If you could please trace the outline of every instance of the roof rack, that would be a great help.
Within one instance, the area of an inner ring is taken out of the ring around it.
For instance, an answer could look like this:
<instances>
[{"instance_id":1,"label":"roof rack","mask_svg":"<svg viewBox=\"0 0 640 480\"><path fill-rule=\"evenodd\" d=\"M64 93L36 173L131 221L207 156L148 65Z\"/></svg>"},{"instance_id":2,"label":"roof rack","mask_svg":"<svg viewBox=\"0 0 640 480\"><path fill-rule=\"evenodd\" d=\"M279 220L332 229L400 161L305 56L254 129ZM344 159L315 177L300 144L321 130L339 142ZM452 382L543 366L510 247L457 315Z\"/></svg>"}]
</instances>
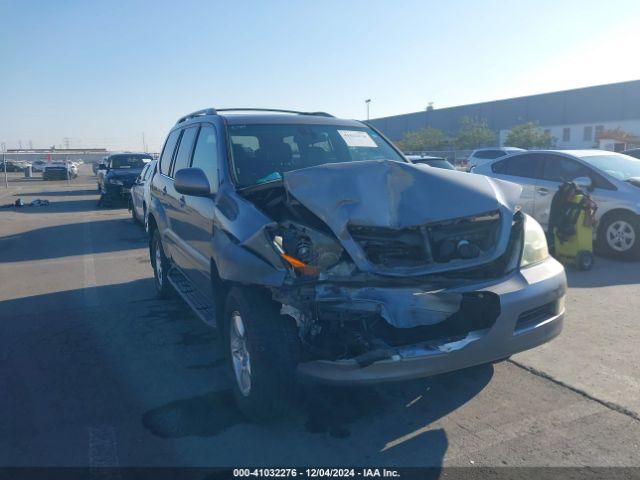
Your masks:
<instances>
[{"instance_id":1,"label":"roof rack","mask_svg":"<svg viewBox=\"0 0 640 480\"><path fill-rule=\"evenodd\" d=\"M198 110L180 118L178 120L176 123L177 124L181 123L189 119L205 115L216 115L216 110L213 108L208 108L206 109Z\"/></svg>"},{"instance_id":2,"label":"roof rack","mask_svg":"<svg viewBox=\"0 0 640 480\"><path fill-rule=\"evenodd\" d=\"M330 117L333 118L333 115L325 112L315 111L317 112L307 112L291 110L280 109L258 108L226 108L216 110L219 112L238 111L242 112L243 111L269 112L284 113L288 113L301 115Z\"/></svg>"},{"instance_id":3,"label":"roof rack","mask_svg":"<svg viewBox=\"0 0 640 480\"><path fill-rule=\"evenodd\" d=\"M208 108L206 109L196 111L182 117L176 122L176 125L185 121L199 116L208 115L217 115L218 112L267 112L286 113L310 116L320 116L334 118L334 116L326 112L317 111L313 112L307 112L291 110L281 109L257 108L228 108L220 109Z\"/></svg>"}]
</instances>

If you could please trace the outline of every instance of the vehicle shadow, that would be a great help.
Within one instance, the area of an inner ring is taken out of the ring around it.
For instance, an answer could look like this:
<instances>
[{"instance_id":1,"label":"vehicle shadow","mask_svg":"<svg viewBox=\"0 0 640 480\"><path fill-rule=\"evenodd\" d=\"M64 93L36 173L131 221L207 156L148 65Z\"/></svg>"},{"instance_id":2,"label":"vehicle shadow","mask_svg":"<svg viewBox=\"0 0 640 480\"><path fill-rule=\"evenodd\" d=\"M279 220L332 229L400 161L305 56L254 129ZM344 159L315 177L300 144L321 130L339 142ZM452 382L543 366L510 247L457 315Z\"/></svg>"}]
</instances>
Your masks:
<instances>
[{"instance_id":1,"label":"vehicle shadow","mask_svg":"<svg viewBox=\"0 0 640 480\"><path fill-rule=\"evenodd\" d=\"M0 350L4 354L0 367L0 377L8 379L5 395L0 396L0 410L13 412L10 421L0 428L1 439L19 438L30 447L0 439L0 461L19 460L21 464L47 464L50 458L67 463L79 447L75 432L83 432L87 425L110 425L118 434L129 465L339 465L423 465L440 469L449 444L446 429L437 425L438 421L471 400L492 380L493 365L485 365L425 379L370 387L334 387L301 385L297 404L284 419L265 424L251 424L237 409L230 393L230 383L222 348L215 331L201 323L178 298L160 301L155 298L152 277L130 282L94 287L92 296L84 288L0 301ZM25 429L35 418L39 422L36 430ZM188 438L189 454L185 455L183 445ZM51 405L56 405L56 415L51 415ZM93 297L98 303L87 303Z\"/></svg>"},{"instance_id":2,"label":"vehicle shadow","mask_svg":"<svg viewBox=\"0 0 640 480\"><path fill-rule=\"evenodd\" d=\"M174 446L148 435L138 420L144 411L166 398L167 390L190 388L188 379L181 377L183 370L173 357L195 362L209 360L203 352L175 346L181 335L192 330L188 322L189 314L177 301L159 301L155 299L152 278L92 288L99 305L87 304L87 289L77 289L0 301L0 376L2 388L0 411L9 412L0 423L0 465L64 465L118 467L118 459L130 465L185 465ZM145 438L143 442L132 439Z\"/></svg>"},{"instance_id":3,"label":"vehicle shadow","mask_svg":"<svg viewBox=\"0 0 640 480\"><path fill-rule=\"evenodd\" d=\"M37 206L32 206L28 204L35 199L31 198L27 199L22 199L25 205L21 207L7 207L18 213L25 214L69 213L76 213L96 210L97 206L97 195L96 198L91 199L73 200L49 200L49 205ZM18 198L22 198L22 195L17 195L12 198L13 202ZM47 198L43 195L36 198L44 201Z\"/></svg>"},{"instance_id":4,"label":"vehicle shadow","mask_svg":"<svg viewBox=\"0 0 640 480\"><path fill-rule=\"evenodd\" d=\"M590 288L611 286L636 284L640 283L640 268L638 262L621 261L597 256L594 265L592 269L587 271L580 271L572 267L566 267L568 285L572 288Z\"/></svg>"},{"instance_id":5,"label":"vehicle shadow","mask_svg":"<svg viewBox=\"0 0 640 480\"><path fill-rule=\"evenodd\" d=\"M95 188L91 189L73 189L50 191L26 192L20 192L15 194L16 197L29 197L34 196L39 197L53 197L62 196L66 197L75 196L83 196L96 195L98 194Z\"/></svg>"},{"instance_id":6,"label":"vehicle shadow","mask_svg":"<svg viewBox=\"0 0 640 480\"><path fill-rule=\"evenodd\" d=\"M54 259L90 253L95 254L128 250L147 247L148 240L144 230L129 219L113 218L113 219L57 225L30 230L23 233L0 237L0 263L7 262L17 262L37 260ZM23 207L19 211L32 210L42 212L56 212L50 207ZM81 206L90 207L81 202ZM92 240L87 246L88 238Z\"/></svg>"}]
</instances>

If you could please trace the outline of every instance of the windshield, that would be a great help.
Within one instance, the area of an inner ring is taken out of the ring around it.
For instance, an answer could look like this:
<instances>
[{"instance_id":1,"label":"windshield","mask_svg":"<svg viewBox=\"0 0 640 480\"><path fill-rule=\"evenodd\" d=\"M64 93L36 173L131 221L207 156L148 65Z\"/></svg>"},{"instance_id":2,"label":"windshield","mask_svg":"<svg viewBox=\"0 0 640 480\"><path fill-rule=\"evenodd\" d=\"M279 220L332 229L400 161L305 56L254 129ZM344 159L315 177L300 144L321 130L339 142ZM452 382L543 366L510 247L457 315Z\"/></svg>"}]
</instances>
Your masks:
<instances>
[{"instance_id":1,"label":"windshield","mask_svg":"<svg viewBox=\"0 0 640 480\"><path fill-rule=\"evenodd\" d=\"M625 181L633 177L640 177L640 160L623 154L611 153L613 154L595 155L588 155L579 157L585 162L619 180Z\"/></svg>"},{"instance_id":2,"label":"windshield","mask_svg":"<svg viewBox=\"0 0 640 480\"><path fill-rule=\"evenodd\" d=\"M281 179L284 172L330 163L337 163L370 160L388 160L406 162L391 146L374 131L365 127L347 127L332 125L280 125L233 125L229 127L233 156L233 165L239 187L245 187Z\"/></svg>"},{"instance_id":3,"label":"windshield","mask_svg":"<svg viewBox=\"0 0 640 480\"><path fill-rule=\"evenodd\" d=\"M116 169L135 169L144 167L146 163L147 163L153 159L149 156L131 155L119 155L111 158L111 168Z\"/></svg>"}]
</instances>

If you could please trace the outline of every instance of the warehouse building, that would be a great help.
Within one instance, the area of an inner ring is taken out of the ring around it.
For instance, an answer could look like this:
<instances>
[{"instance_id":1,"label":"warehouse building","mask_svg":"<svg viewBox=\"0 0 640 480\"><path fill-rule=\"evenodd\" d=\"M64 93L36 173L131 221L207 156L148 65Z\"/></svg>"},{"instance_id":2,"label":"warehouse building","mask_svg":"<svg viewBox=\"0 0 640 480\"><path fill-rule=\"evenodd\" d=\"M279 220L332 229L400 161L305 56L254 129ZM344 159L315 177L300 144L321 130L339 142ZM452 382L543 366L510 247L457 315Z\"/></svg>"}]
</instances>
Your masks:
<instances>
[{"instance_id":1,"label":"warehouse building","mask_svg":"<svg viewBox=\"0 0 640 480\"><path fill-rule=\"evenodd\" d=\"M405 133L430 126L452 135L457 131L461 117L471 117L485 119L489 127L496 132L496 144L503 145L508 131L512 126L528 122L535 122L542 129L549 132L554 139L554 147L567 149L600 147L610 149L614 149L614 141L601 142L601 132L619 129L636 137L640 137L640 80L563 91L440 109L430 109L413 113L374 119L369 122L392 140L400 140ZM624 147L618 143L615 148L620 149Z\"/></svg>"}]
</instances>

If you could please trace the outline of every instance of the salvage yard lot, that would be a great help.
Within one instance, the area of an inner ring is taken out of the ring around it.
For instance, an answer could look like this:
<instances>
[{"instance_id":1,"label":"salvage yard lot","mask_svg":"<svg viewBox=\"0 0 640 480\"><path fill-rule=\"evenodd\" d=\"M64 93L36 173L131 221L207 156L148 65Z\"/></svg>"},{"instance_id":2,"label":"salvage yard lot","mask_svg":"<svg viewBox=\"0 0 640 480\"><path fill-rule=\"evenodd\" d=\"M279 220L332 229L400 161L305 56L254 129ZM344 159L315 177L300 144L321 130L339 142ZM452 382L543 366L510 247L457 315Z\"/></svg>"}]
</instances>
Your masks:
<instances>
[{"instance_id":1,"label":"salvage yard lot","mask_svg":"<svg viewBox=\"0 0 640 480\"><path fill-rule=\"evenodd\" d=\"M160 301L155 298L144 230L133 222L126 209L98 209L94 178L85 164L79 177L71 182L45 182L15 177L8 192L0 188L0 206L21 197L25 203L38 198L50 200L49 207L0 208L0 383L3 387L0 404L5 420L0 423L0 464L5 466L58 465L70 466L371 465L421 466L426 465L558 465L640 465L640 356L637 313L640 309L640 265L600 260L591 272L570 272L565 331L555 341L504 362L421 380L364 388L302 387L300 403L287 419L263 426L244 421L232 402L216 333L197 320L179 300Z\"/></svg>"}]
</instances>

